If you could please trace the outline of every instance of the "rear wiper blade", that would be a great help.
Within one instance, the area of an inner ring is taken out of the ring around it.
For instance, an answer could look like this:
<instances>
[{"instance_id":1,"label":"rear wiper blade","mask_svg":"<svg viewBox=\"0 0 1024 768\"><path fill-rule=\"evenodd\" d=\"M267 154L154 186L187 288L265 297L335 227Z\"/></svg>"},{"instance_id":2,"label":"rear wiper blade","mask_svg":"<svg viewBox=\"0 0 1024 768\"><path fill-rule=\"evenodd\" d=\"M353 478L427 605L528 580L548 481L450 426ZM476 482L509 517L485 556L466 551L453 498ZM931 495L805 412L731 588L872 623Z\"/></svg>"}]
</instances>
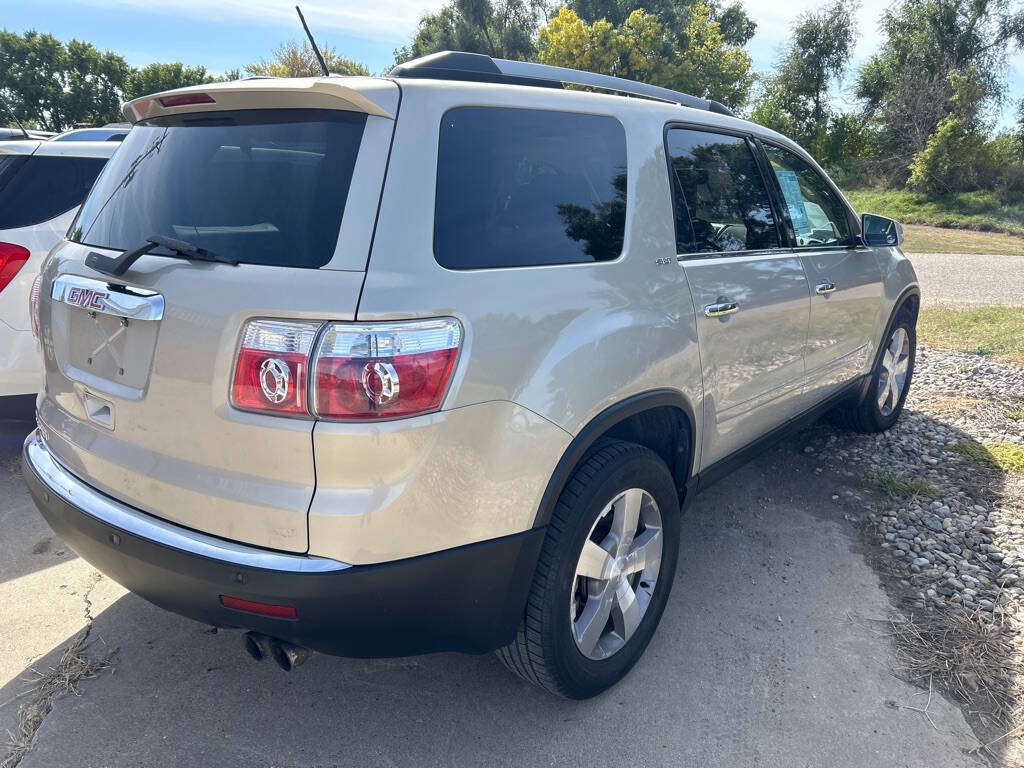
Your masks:
<instances>
[{"instance_id":1,"label":"rear wiper blade","mask_svg":"<svg viewBox=\"0 0 1024 768\"><path fill-rule=\"evenodd\" d=\"M135 261L159 247L167 249L171 256L189 260L222 263L237 266L239 261L222 256L184 241L159 235L147 237L145 242L115 257L108 257L95 252L89 252L84 263L91 268L113 276L123 275ZM167 254L153 254L166 256Z\"/></svg>"}]
</instances>

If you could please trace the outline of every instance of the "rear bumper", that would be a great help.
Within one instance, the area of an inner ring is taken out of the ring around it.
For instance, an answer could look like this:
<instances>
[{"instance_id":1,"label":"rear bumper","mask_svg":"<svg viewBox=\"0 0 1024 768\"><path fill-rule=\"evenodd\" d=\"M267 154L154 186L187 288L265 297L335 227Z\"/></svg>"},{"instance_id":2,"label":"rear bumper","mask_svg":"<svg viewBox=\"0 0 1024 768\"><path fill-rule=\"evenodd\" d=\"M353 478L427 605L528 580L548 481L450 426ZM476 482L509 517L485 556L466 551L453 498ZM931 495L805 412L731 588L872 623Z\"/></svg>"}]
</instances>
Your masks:
<instances>
[{"instance_id":1,"label":"rear bumper","mask_svg":"<svg viewBox=\"0 0 1024 768\"><path fill-rule=\"evenodd\" d=\"M545 531L541 528L431 554L375 565L352 566L324 558L275 552L237 544L172 525L120 503L85 484L56 461L37 432L26 438L23 454L24 475L34 501L51 527L73 550L107 576L160 607L217 627L251 629L329 654L353 656L395 656L440 651L487 652L512 641L521 618ZM220 601L220 595L295 607L297 619L272 618L225 608Z\"/></svg>"}]
</instances>

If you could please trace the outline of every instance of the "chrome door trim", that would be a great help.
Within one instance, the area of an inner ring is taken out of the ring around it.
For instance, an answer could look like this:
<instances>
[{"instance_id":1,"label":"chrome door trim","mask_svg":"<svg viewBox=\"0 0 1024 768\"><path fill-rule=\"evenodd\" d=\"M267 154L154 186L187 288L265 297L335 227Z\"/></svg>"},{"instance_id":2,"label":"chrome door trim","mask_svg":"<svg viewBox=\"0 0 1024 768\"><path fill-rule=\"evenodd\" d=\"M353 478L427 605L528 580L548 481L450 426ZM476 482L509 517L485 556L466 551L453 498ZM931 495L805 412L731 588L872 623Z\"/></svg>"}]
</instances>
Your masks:
<instances>
[{"instance_id":1,"label":"chrome door trim","mask_svg":"<svg viewBox=\"0 0 1024 768\"><path fill-rule=\"evenodd\" d=\"M351 567L346 563L322 557L277 552L244 545L204 534L175 525L125 505L101 493L80 480L60 464L47 447L40 431L35 431L26 438L23 457L39 480L66 504L97 521L151 542L157 543L179 551L240 567L296 573L319 573L339 571Z\"/></svg>"},{"instance_id":2,"label":"chrome door trim","mask_svg":"<svg viewBox=\"0 0 1024 768\"><path fill-rule=\"evenodd\" d=\"M864 370L868 367L872 350L871 342L867 342L859 347L839 357L819 365L805 374L808 381L813 381L827 375L833 371L854 362L860 372L856 375L862 375Z\"/></svg>"},{"instance_id":3,"label":"chrome door trim","mask_svg":"<svg viewBox=\"0 0 1024 768\"><path fill-rule=\"evenodd\" d=\"M762 393L742 402L733 405L715 414L715 423L720 425L760 408L801 389L805 386L806 376L800 376L766 392Z\"/></svg>"},{"instance_id":4,"label":"chrome door trim","mask_svg":"<svg viewBox=\"0 0 1024 768\"><path fill-rule=\"evenodd\" d=\"M774 248L772 249L765 249L730 251L700 252L677 254L676 258L678 263L682 266L702 264L711 261L737 262L750 261L768 258L791 257L797 257L801 255L791 248Z\"/></svg>"},{"instance_id":5,"label":"chrome door trim","mask_svg":"<svg viewBox=\"0 0 1024 768\"><path fill-rule=\"evenodd\" d=\"M827 295L833 293L837 290L836 283L829 281L816 284L815 291L818 295Z\"/></svg>"},{"instance_id":6,"label":"chrome door trim","mask_svg":"<svg viewBox=\"0 0 1024 768\"><path fill-rule=\"evenodd\" d=\"M68 274L58 276L53 282L50 295L52 300L92 312L137 320L158 321L162 319L165 306L163 296L157 292Z\"/></svg>"}]
</instances>

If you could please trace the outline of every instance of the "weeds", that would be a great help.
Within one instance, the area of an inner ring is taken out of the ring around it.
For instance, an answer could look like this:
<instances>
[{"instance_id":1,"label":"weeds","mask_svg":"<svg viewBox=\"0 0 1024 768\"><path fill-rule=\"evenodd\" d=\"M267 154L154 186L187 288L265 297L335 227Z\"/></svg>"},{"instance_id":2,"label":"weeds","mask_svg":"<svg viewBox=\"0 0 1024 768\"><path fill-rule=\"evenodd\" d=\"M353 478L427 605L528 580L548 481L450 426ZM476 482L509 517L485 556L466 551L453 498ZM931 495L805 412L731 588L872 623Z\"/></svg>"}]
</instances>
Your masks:
<instances>
[{"instance_id":1,"label":"weeds","mask_svg":"<svg viewBox=\"0 0 1024 768\"><path fill-rule=\"evenodd\" d=\"M985 714L1008 735L1024 726L1024 659L1009 622L998 623L978 612L971 613L962 609L911 616L891 623L891 633L894 643L897 664L911 681L930 687L933 681L943 690L967 705L971 711ZM1001 739L997 739L979 749L985 751Z\"/></svg>"},{"instance_id":2,"label":"weeds","mask_svg":"<svg viewBox=\"0 0 1024 768\"><path fill-rule=\"evenodd\" d=\"M55 699L68 693L79 695L77 685L80 681L96 677L98 673L111 667L110 656L100 659L89 657L86 653L86 641L91 627L86 627L74 639L64 651L59 661L45 673L36 672L38 679L33 698L21 708L17 734L10 734L8 755L0 762L0 768L14 768L32 747L36 732L51 709Z\"/></svg>"},{"instance_id":3,"label":"weeds","mask_svg":"<svg viewBox=\"0 0 1024 768\"><path fill-rule=\"evenodd\" d=\"M905 476L883 471L873 474L868 478L873 487L892 498L911 497L935 497L938 493L937 489L929 482L922 478Z\"/></svg>"}]
</instances>

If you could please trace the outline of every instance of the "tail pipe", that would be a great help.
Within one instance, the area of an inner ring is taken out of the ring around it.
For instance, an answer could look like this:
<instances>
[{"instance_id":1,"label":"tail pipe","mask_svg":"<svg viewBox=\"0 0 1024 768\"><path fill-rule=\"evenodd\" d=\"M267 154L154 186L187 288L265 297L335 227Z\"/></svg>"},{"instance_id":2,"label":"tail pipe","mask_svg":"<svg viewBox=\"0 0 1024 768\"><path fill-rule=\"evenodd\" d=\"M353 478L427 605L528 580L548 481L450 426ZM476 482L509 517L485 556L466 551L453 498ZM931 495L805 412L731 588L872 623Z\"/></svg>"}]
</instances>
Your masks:
<instances>
[{"instance_id":1,"label":"tail pipe","mask_svg":"<svg viewBox=\"0 0 1024 768\"><path fill-rule=\"evenodd\" d=\"M274 659L283 670L289 672L306 662L313 655L313 651L305 647L297 646L287 642L274 640L272 643L272 653Z\"/></svg>"},{"instance_id":2,"label":"tail pipe","mask_svg":"<svg viewBox=\"0 0 1024 768\"><path fill-rule=\"evenodd\" d=\"M272 639L269 637L260 633L250 631L245 634L244 641L245 648L248 654L256 661L260 661L272 655Z\"/></svg>"},{"instance_id":3,"label":"tail pipe","mask_svg":"<svg viewBox=\"0 0 1024 768\"><path fill-rule=\"evenodd\" d=\"M284 671L291 671L304 663L315 653L307 648L276 639L260 633L251 631L246 633L244 641L246 652L258 662L270 656Z\"/></svg>"}]
</instances>

